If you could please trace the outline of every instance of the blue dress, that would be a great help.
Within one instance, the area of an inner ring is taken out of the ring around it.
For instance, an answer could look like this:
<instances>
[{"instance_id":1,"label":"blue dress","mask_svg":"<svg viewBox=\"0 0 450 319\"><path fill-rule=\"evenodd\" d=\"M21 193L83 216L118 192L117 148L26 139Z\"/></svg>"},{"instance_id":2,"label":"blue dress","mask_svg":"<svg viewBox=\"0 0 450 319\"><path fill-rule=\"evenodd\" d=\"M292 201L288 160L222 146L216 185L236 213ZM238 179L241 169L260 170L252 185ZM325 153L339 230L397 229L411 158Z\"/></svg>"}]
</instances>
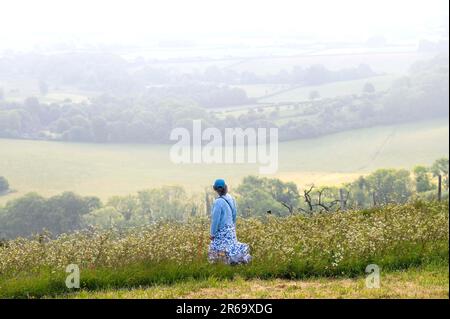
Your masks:
<instances>
[{"instance_id":1,"label":"blue dress","mask_svg":"<svg viewBox=\"0 0 450 319\"><path fill-rule=\"evenodd\" d=\"M251 261L250 250L248 245L237 240L235 226L237 209L234 199L228 194L217 198L214 203L211 215L211 234L215 238L210 242L208 257L209 262L222 262L228 264L245 264Z\"/></svg>"}]
</instances>

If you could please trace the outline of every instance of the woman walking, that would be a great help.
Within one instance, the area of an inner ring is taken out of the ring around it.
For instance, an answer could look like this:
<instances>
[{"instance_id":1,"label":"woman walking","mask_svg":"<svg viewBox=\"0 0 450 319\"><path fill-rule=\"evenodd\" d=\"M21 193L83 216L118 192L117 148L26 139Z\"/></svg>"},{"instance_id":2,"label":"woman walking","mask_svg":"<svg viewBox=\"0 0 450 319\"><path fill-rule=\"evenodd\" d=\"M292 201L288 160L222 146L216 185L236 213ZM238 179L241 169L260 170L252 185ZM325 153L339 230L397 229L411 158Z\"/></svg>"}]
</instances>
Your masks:
<instances>
[{"instance_id":1,"label":"woman walking","mask_svg":"<svg viewBox=\"0 0 450 319\"><path fill-rule=\"evenodd\" d=\"M211 245L210 243L208 258L210 262L223 262L227 264L245 264L250 262L251 258L248 245L237 241L235 225L236 225L237 208L234 200L232 196L228 194L228 189L224 179L217 179L212 188L217 192L218 196L214 202L211 214L211 229L210 233Z\"/></svg>"}]
</instances>

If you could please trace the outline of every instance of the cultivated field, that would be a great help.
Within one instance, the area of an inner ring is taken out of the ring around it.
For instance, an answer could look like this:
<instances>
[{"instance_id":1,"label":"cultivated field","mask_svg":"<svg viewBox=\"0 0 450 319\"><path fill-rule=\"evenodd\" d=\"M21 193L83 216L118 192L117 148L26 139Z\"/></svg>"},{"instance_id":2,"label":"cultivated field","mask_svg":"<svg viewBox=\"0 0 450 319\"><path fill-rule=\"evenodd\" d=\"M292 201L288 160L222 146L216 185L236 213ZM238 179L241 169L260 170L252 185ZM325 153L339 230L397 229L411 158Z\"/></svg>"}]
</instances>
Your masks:
<instances>
[{"instance_id":1,"label":"cultivated field","mask_svg":"<svg viewBox=\"0 0 450 319\"><path fill-rule=\"evenodd\" d=\"M384 91L390 87L394 79L398 78L398 76L392 75L382 75L384 76L379 76L356 80L335 82L327 84L312 86L305 86L295 89L282 91L280 94L267 94L271 96L266 98L262 98L257 101L264 103L295 102L308 101L310 92L314 90L318 92L322 98L331 98L344 95L361 94L363 90L364 84L368 82L372 83L377 91Z\"/></svg>"},{"instance_id":2,"label":"cultivated field","mask_svg":"<svg viewBox=\"0 0 450 319\"><path fill-rule=\"evenodd\" d=\"M403 73L407 71L411 65L418 60L430 59L434 54L426 53L420 53L412 51L406 52L396 52L393 50L390 52L352 53L350 51L337 53L323 52L318 51L311 54L305 54L277 57L272 57L250 58L229 66L231 69L242 72L247 71L262 75L271 73L274 74L284 69L288 70L293 66L298 65L304 67L316 64L321 64L330 69L336 70L348 67L353 67L360 64L369 64L375 72L382 73Z\"/></svg>"},{"instance_id":3,"label":"cultivated field","mask_svg":"<svg viewBox=\"0 0 450 319\"><path fill-rule=\"evenodd\" d=\"M198 191L209 185L213 179L222 176L229 180L231 187L237 185L244 176L258 173L258 164L235 164L231 165L219 164L173 164L169 159L169 145L105 145L0 139L0 176L5 176L17 192L0 197L0 204L29 192L36 192L48 196L71 190L84 195L93 195L106 199L112 195L126 195L139 190L167 185L180 185L191 191ZM418 123L360 129L317 138L280 143L279 151L279 169L276 176L288 181L294 181L301 186L313 183L318 185L342 183L379 168L391 167L398 168L410 168L418 164L431 164L435 159L449 155L449 131L448 118Z\"/></svg>"},{"instance_id":4,"label":"cultivated field","mask_svg":"<svg viewBox=\"0 0 450 319\"><path fill-rule=\"evenodd\" d=\"M0 86L3 90L7 101L21 102L25 99L33 96L38 98L41 103L61 103L69 100L74 103L79 103L87 101L91 97L96 94L93 92L83 92L72 87L48 87L48 94L42 95L39 89L39 81L35 79L21 77L11 78L0 78Z\"/></svg>"}]
</instances>

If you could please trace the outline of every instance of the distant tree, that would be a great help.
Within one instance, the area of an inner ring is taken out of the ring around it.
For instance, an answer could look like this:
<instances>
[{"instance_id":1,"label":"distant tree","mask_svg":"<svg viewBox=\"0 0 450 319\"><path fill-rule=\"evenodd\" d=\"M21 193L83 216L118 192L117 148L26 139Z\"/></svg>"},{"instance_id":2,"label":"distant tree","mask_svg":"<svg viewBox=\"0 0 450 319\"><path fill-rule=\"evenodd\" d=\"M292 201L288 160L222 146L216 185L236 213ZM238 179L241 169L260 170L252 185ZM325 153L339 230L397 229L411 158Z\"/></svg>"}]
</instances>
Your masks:
<instances>
[{"instance_id":1,"label":"distant tree","mask_svg":"<svg viewBox=\"0 0 450 319\"><path fill-rule=\"evenodd\" d=\"M32 193L24 196L18 199L8 202L5 207L0 221L0 232L8 238L13 238L19 236L28 236L39 233L48 228L51 222L52 222L47 214L46 201L45 199L37 194Z\"/></svg>"},{"instance_id":2,"label":"distant tree","mask_svg":"<svg viewBox=\"0 0 450 319\"><path fill-rule=\"evenodd\" d=\"M353 206L356 208L369 207L372 203L372 199L369 192L369 188L368 181L361 175L357 180L349 184L346 188L349 190L350 198L349 206Z\"/></svg>"},{"instance_id":3,"label":"distant tree","mask_svg":"<svg viewBox=\"0 0 450 319\"><path fill-rule=\"evenodd\" d=\"M314 100L320 98L320 94L317 90L313 90L311 91L310 91L309 95L309 99L312 100Z\"/></svg>"},{"instance_id":4,"label":"distant tree","mask_svg":"<svg viewBox=\"0 0 450 319\"><path fill-rule=\"evenodd\" d=\"M49 198L48 200L37 194L31 193L24 196L18 199L8 202L4 208L2 219L0 222L0 232L10 238L21 236L27 237L36 234L40 233L46 230L56 235L82 228L82 216L100 207L100 200L94 197L82 197L69 192Z\"/></svg>"},{"instance_id":5,"label":"distant tree","mask_svg":"<svg viewBox=\"0 0 450 319\"><path fill-rule=\"evenodd\" d=\"M368 185L368 191L374 196L376 204L403 203L407 202L412 194L411 186L412 182L410 178L410 172L406 170L386 169L380 169L365 177Z\"/></svg>"},{"instance_id":6,"label":"distant tree","mask_svg":"<svg viewBox=\"0 0 450 319\"><path fill-rule=\"evenodd\" d=\"M48 93L48 85L44 80L40 80L39 83L39 90L41 95L47 95Z\"/></svg>"},{"instance_id":7,"label":"distant tree","mask_svg":"<svg viewBox=\"0 0 450 319\"><path fill-rule=\"evenodd\" d=\"M89 213L82 217L84 225L93 225L98 226L104 228L109 228L115 226L119 226L123 223L124 219L123 215L120 214L115 208L110 206L105 206L107 207L100 208Z\"/></svg>"},{"instance_id":8,"label":"distant tree","mask_svg":"<svg viewBox=\"0 0 450 319\"><path fill-rule=\"evenodd\" d=\"M84 127L77 126L73 126L75 127L72 127L67 131L63 134L63 139L68 141L79 142L85 142L92 141L92 135L90 130Z\"/></svg>"},{"instance_id":9,"label":"distant tree","mask_svg":"<svg viewBox=\"0 0 450 319\"><path fill-rule=\"evenodd\" d=\"M416 191L420 193L430 191L433 187L433 186L429 177L429 169L423 166L415 166L413 170L415 183L415 187Z\"/></svg>"},{"instance_id":10,"label":"distant tree","mask_svg":"<svg viewBox=\"0 0 450 319\"><path fill-rule=\"evenodd\" d=\"M324 67L323 65L312 65L306 69L304 78L307 84L311 85L315 85L322 84L328 82L333 79L332 78L332 72Z\"/></svg>"},{"instance_id":11,"label":"distant tree","mask_svg":"<svg viewBox=\"0 0 450 319\"><path fill-rule=\"evenodd\" d=\"M46 227L50 232L58 234L73 231L82 228L82 216L92 211L98 209L101 205L100 200L95 197L82 197L71 192L65 192L60 195L54 196L48 199L46 203L47 216L48 216L50 225Z\"/></svg>"},{"instance_id":12,"label":"distant tree","mask_svg":"<svg viewBox=\"0 0 450 319\"><path fill-rule=\"evenodd\" d=\"M204 72L204 76L207 81L214 82L222 82L224 78L223 75L222 70L220 69L216 66L210 66L206 68Z\"/></svg>"},{"instance_id":13,"label":"distant tree","mask_svg":"<svg viewBox=\"0 0 450 319\"><path fill-rule=\"evenodd\" d=\"M106 120L104 118L100 117L96 117L92 119L91 127L92 125L92 132L94 141L99 142L106 142L108 139L108 124ZM142 135L145 132L141 132Z\"/></svg>"},{"instance_id":14,"label":"distant tree","mask_svg":"<svg viewBox=\"0 0 450 319\"><path fill-rule=\"evenodd\" d=\"M72 117L70 123L74 126L82 127L87 129L90 128L90 123L87 117L83 115L76 115Z\"/></svg>"},{"instance_id":15,"label":"distant tree","mask_svg":"<svg viewBox=\"0 0 450 319\"><path fill-rule=\"evenodd\" d=\"M34 111L38 109L40 105L39 104L39 100L35 97L27 97L24 102L24 106L28 109L32 111Z\"/></svg>"},{"instance_id":16,"label":"distant tree","mask_svg":"<svg viewBox=\"0 0 450 319\"><path fill-rule=\"evenodd\" d=\"M150 211L154 220L162 219L183 220L187 213L191 208L185 191L182 187L176 186L166 186L158 189L153 189L139 193L138 198L142 214L148 214Z\"/></svg>"},{"instance_id":17,"label":"distant tree","mask_svg":"<svg viewBox=\"0 0 450 319\"><path fill-rule=\"evenodd\" d=\"M63 118L59 119L52 124L54 131L56 131L58 133L63 133L68 130L70 129L71 125L69 121L66 119Z\"/></svg>"},{"instance_id":18,"label":"distant tree","mask_svg":"<svg viewBox=\"0 0 450 319\"><path fill-rule=\"evenodd\" d=\"M278 117L279 115L279 111L274 110L274 112L273 110L270 114L270 118L274 119Z\"/></svg>"},{"instance_id":19,"label":"distant tree","mask_svg":"<svg viewBox=\"0 0 450 319\"><path fill-rule=\"evenodd\" d=\"M57 104L53 103L47 105L41 109L38 115L40 120L41 124L47 126L47 127L52 126L52 122L53 123L61 117L61 107Z\"/></svg>"},{"instance_id":20,"label":"distant tree","mask_svg":"<svg viewBox=\"0 0 450 319\"><path fill-rule=\"evenodd\" d=\"M7 137L15 137L21 133L22 127L22 117L19 111L15 110L9 111L0 111L0 135ZM24 113L27 111L23 111Z\"/></svg>"},{"instance_id":21,"label":"distant tree","mask_svg":"<svg viewBox=\"0 0 450 319\"><path fill-rule=\"evenodd\" d=\"M369 93L370 94L375 92L375 88L373 84L370 82L366 82L363 88L363 92L365 93Z\"/></svg>"},{"instance_id":22,"label":"distant tree","mask_svg":"<svg viewBox=\"0 0 450 319\"><path fill-rule=\"evenodd\" d=\"M278 179L262 178L255 176L247 176L242 182L236 190L239 195L239 206L245 208L251 209L255 213L260 215L265 213L270 210L273 213L279 215L293 214L296 210L299 204L300 196L297 187L294 183L284 182Z\"/></svg>"},{"instance_id":23,"label":"distant tree","mask_svg":"<svg viewBox=\"0 0 450 319\"><path fill-rule=\"evenodd\" d=\"M303 192L303 196L305 204L299 209L306 213L310 213L316 211L332 211L336 210L339 206L339 189L336 187L322 186L324 187L315 188L313 184L309 188L305 188Z\"/></svg>"},{"instance_id":24,"label":"distant tree","mask_svg":"<svg viewBox=\"0 0 450 319\"><path fill-rule=\"evenodd\" d=\"M114 207L117 212L124 217L125 221L130 221L130 220L135 212L137 211L138 207L138 201L136 197L131 195L127 195L129 196L115 196L109 199L107 203L107 206Z\"/></svg>"},{"instance_id":25,"label":"distant tree","mask_svg":"<svg viewBox=\"0 0 450 319\"><path fill-rule=\"evenodd\" d=\"M433 163L431 167L431 171L435 177L439 175L441 175L443 180L443 187L446 189L450 188L449 187L449 159L447 158L440 158Z\"/></svg>"},{"instance_id":26,"label":"distant tree","mask_svg":"<svg viewBox=\"0 0 450 319\"><path fill-rule=\"evenodd\" d=\"M123 217L122 225L131 226L146 224L155 220L175 220L179 221L184 219L187 213L192 211L192 201L187 197L184 188L177 186L167 186L162 188L140 191L137 195L119 196L112 197L107 203L107 207L111 207Z\"/></svg>"},{"instance_id":27,"label":"distant tree","mask_svg":"<svg viewBox=\"0 0 450 319\"><path fill-rule=\"evenodd\" d=\"M0 176L0 194L5 192L9 190L9 184L6 178L2 176Z\"/></svg>"}]
</instances>

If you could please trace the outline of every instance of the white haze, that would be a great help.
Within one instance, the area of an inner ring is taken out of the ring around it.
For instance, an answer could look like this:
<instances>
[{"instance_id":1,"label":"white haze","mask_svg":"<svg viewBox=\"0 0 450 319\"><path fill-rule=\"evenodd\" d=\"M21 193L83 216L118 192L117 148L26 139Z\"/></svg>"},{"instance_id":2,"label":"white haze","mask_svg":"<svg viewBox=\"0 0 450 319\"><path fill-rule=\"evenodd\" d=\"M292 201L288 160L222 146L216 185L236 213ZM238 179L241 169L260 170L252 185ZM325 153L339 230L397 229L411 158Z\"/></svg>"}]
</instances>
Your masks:
<instances>
[{"instance_id":1,"label":"white haze","mask_svg":"<svg viewBox=\"0 0 450 319\"><path fill-rule=\"evenodd\" d=\"M271 1L257 0L233 0L221 1L201 0L179 1L174 0L154 1L120 0L2 0L0 8L0 49L27 49L39 45L55 42L72 41L86 43L141 44L146 41L171 38L178 39L187 39L199 42L206 38L231 38L241 40L249 36L269 36L273 39L291 36L301 36L326 41L360 41L372 36L382 35L388 39L405 42L434 37L440 29L448 30L448 0L413 1L409 0L379 0L375 1L347 0L321 0L307 1L275 0Z\"/></svg>"}]
</instances>

